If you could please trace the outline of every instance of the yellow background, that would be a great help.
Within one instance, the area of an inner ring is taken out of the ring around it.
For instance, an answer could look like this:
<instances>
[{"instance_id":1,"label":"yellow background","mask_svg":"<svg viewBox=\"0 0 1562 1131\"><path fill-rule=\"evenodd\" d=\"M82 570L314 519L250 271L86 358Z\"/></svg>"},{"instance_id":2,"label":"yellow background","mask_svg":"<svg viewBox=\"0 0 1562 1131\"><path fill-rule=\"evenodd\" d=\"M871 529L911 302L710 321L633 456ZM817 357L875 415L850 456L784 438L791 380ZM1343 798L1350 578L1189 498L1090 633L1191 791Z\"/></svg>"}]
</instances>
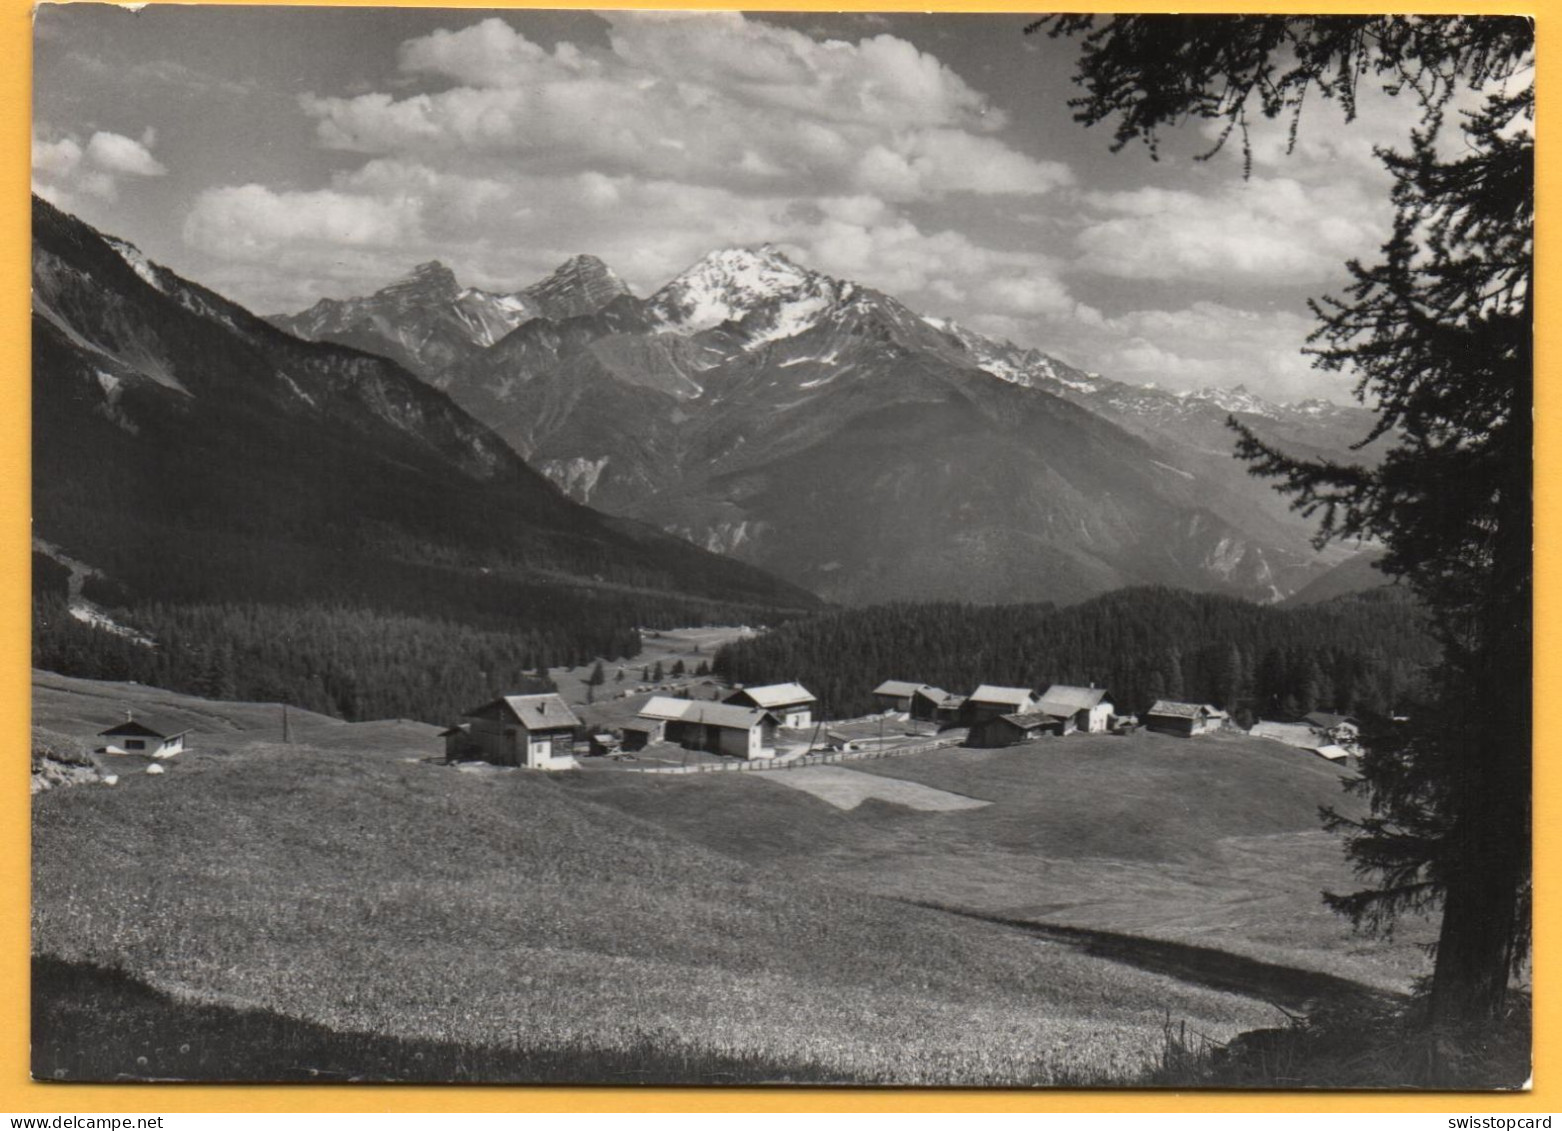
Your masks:
<instances>
[{"instance_id":1,"label":"yellow background","mask_svg":"<svg viewBox=\"0 0 1562 1131\"><path fill-rule=\"evenodd\" d=\"M0 639L5 645L0 671L0 743L8 750L0 795L0 1112L63 1113L366 1111L1066 1111L1323 1112L1334 1111L1514 1112L1562 1110L1561 1003L1547 992L1558 961L1558 899L1550 890L1561 850L1556 828L1557 775L1546 759L1550 741L1562 728L1547 708L1559 700L1558 667L1545 646L1556 641L1558 568L1553 538L1562 486L1551 465L1562 420L1548 379L1560 332L1548 318L1558 271L1551 267L1557 239L1547 214L1559 160L1547 142L1562 101L1554 82L1562 17L1508 4L1428 2L1405 6L1333 2L1220 4L1202 0L1146 1L1116 6L1127 11L1518 13L1536 18L1538 55L1538 244L1536 548L1536 762L1535 1083L1532 1092L1516 1095L1385 1093L1215 1093L865 1089L652 1089L390 1086L41 1085L28 1081L28 874L29 562L29 192L31 0L0 0L0 375ZM556 0L547 7L688 7L753 9L1038 11L1046 6L928 0L924 3L798 0L791 3L615 2L587 4ZM490 8L503 3L446 0L421 6Z\"/></svg>"}]
</instances>

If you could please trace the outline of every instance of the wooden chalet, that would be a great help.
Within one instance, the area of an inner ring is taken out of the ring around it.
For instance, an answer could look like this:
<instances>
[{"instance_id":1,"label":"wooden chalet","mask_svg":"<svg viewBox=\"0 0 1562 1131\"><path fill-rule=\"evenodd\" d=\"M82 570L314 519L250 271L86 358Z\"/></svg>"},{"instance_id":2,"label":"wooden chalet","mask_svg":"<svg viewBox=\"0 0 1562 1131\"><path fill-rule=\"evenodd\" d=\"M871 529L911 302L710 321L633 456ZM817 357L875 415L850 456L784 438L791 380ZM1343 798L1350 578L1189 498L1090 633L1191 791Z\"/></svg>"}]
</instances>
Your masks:
<instances>
[{"instance_id":1,"label":"wooden chalet","mask_svg":"<svg viewBox=\"0 0 1562 1131\"><path fill-rule=\"evenodd\" d=\"M1114 710L1109 691L1100 688L1053 684L1041 695L1037 709L1046 714L1061 718L1073 718L1076 729L1088 733L1102 733L1108 730Z\"/></svg>"},{"instance_id":2,"label":"wooden chalet","mask_svg":"<svg viewBox=\"0 0 1562 1131\"><path fill-rule=\"evenodd\" d=\"M640 709L641 720L663 724L666 740L677 743L687 749L748 759L770 758L775 756L775 734L780 721L773 712L734 704L670 698L658 696L651 699Z\"/></svg>"},{"instance_id":3,"label":"wooden chalet","mask_svg":"<svg viewBox=\"0 0 1562 1131\"><path fill-rule=\"evenodd\" d=\"M454 761L482 760L497 765L508 765L539 769L554 769L574 766L573 745L575 732L583 725L557 694L543 694L502 696L464 712L462 723L444 732L447 759Z\"/></svg>"},{"instance_id":4,"label":"wooden chalet","mask_svg":"<svg viewBox=\"0 0 1562 1131\"><path fill-rule=\"evenodd\" d=\"M988 718L972 726L966 741L967 746L989 748L1004 747L1029 742L1045 736L1062 736L1075 730L1073 718L1060 718L1037 711L1020 714L1007 714Z\"/></svg>"},{"instance_id":5,"label":"wooden chalet","mask_svg":"<svg viewBox=\"0 0 1562 1131\"><path fill-rule=\"evenodd\" d=\"M967 697L961 711L964 721L973 727L987 720L1003 715L1027 715L1037 710L1037 701L1034 694L1030 689L985 684L980 686Z\"/></svg>"},{"instance_id":6,"label":"wooden chalet","mask_svg":"<svg viewBox=\"0 0 1562 1131\"><path fill-rule=\"evenodd\" d=\"M183 751L188 730L147 718L138 719L128 711L125 720L98 733L98 737L106 741L99 751L107 754L130 753L160 758L171 757Z\"/></svg>"},{"instance_id":7,"label":"wooden chalet","mask_svg":"<svg viewBox=\"0 0 1562 1131\"><path fill-rule=\"evenodd\" d=\"M736 688L723 698L723 703L771 713L784 728L804 728L812 725L817 698L798 682Z\"/></svg>"},{"instance_id":8,"label":"wooden chalet","mask_svg":"<svg viewBox=\"0 0 1562 1131\"><path fill-rule=\"evenodd\" d=\"M1145 716L1145 725L1150 731L1184 737L1190 737L1215 731L1221 728L1229 718L1227 713L1211 705L1167 700L1157 700Z\"/></svg>"},{"instance_id":9,"label":"wooden chalet","mask_svg":"<svg viewBox=\"0 0 1562 1131\"><path fill-rule=\"evenodd\" d=\"M881 711L907 713L911 718L930 721L939 719L939 710L953 697L946 691L933 685L913 683L907 681L887 680L872 692Z\"/></svg>"}]
</instances>

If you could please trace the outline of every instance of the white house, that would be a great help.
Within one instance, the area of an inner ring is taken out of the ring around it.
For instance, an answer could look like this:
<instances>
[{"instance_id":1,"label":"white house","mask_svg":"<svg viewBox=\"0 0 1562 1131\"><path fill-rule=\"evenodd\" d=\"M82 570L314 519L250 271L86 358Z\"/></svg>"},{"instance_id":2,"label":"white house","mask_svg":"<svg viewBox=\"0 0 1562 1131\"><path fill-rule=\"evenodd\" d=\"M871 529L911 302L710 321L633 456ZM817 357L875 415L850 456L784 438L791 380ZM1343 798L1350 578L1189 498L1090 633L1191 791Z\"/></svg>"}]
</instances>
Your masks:
<instances>
[{"instance_id":1,"label":"white house","mask_svg":"<svg viewBox=\"0 0 1562 1131\"><path fill-rule=\"evenodd\" d=\"M137 719L128 711L126 720L100 732L98 737L107 740L101 751L109 754L132 753L161 758L171 757L183 751L187 730L145 719Z\"/></svg>"}]
</instances>

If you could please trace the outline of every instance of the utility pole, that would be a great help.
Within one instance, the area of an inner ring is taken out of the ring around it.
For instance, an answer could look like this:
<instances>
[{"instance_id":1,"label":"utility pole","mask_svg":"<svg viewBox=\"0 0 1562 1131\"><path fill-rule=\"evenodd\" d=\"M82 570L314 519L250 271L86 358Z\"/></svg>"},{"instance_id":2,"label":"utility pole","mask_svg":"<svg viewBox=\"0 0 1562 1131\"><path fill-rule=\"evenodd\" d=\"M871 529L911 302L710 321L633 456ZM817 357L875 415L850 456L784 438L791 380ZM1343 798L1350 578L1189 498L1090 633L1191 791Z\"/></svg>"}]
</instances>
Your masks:
<instances>
[{"instance_id":1,"label":"utility pole","mask_svg":"<svg viewBox=\"0 0 1562 1131\"><path fill-rule=\"evenodd\" d=\"M283 740L284 744L291 744L290 720L289 715L288 706L285 702L282 706Z\"/></svg>"}]
</instances>

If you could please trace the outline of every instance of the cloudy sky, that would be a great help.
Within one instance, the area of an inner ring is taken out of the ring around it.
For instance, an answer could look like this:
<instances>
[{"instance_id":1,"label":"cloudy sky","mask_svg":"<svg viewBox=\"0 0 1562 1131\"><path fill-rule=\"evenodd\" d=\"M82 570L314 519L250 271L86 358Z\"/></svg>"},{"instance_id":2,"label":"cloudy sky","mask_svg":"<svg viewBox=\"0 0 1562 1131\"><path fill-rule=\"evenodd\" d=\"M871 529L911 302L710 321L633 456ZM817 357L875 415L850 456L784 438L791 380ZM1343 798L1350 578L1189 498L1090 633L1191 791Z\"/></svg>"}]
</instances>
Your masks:
<instances>
[{"instance_id":1,"label":"cloudy sky","mask_svg":"<svg viewBox=\"0 0 1562 1131\"><path fill-rule=\"evenodd\" d=\"M946 316L1120 379L1180 388L1243 383L1270 396L1348 398L1349 380L1316 372L1299 352L1311 324L1306 298L1341 289L1346 258L1371 255L1387 233L1386 183L1371 146L1404 139L1411 109L1381 95L1349 127L1331 106L1311 107L1295 152L1286 155L1282 130L1258 135L1251 178L1234 151L1197 163L1210 137L1195 126L1166 146L1158 163L1136 148L1112 155L1106 126L1084 129L1069 116L1075 46L1021 34L1026 18L1012 15L756 14L146 6L142 11L75 3L40 7L36 22L34 185L41 194L165 264L263 313L297 311L321 297L364 294L437 257L469 284L507 291L530 283L576 252L598 254L644 295L714 247L775 242L807 266L884 289L924 312Z\"/></svg>"}]
</instances>

